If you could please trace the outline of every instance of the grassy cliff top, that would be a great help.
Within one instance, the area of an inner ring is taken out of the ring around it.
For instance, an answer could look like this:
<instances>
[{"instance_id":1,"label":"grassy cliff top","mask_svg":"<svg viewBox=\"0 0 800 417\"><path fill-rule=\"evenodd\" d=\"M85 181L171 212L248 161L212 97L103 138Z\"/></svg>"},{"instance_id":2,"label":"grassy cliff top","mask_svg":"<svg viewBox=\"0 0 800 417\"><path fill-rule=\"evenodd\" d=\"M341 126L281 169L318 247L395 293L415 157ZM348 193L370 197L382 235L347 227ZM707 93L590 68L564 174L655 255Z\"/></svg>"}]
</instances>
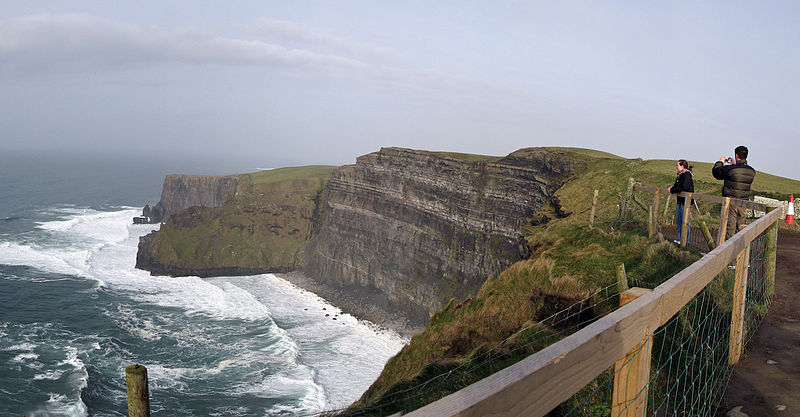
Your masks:
<instances>
[{"instance_id":1,"label":"grassy cliff top","mask_svg":"<svg viewBox=\"0 0 800 417\"><path fill-rule=\"evenodd\" d=\"M265 184L289 180L317 178L327 178L336 167L335 166L315 165L309 165L311 166L287 167L261 171L240 175L240 181L253 185Z\"/></svg>"}]
</instances>

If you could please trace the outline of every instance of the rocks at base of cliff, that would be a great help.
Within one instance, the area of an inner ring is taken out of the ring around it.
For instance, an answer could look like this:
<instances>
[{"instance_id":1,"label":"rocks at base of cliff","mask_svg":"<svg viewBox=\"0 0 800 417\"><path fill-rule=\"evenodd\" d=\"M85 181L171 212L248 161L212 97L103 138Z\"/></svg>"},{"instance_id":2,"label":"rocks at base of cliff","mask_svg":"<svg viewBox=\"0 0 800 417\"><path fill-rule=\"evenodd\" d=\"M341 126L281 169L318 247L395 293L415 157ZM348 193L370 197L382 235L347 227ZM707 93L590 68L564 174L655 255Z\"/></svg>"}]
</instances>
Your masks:
<instances>
[{"instance_id":1,"label":"rocks at base of cliff","mask_svg":"<svg viewBox=\"0 0 800 417\"><path fill-rule=\"evenodd\" d=\"M404 336L409 338L415 334L424 330L424 325L420 325L418 320L409 320L405 312L392 308L385 294L375 291L364 291L359 287L338 287L311 278L299 271L277 275L298 287L311 292L323 298L343 311L356 317L367 320L378 326L390 329ZM417 321L416 325L411 323Z\"/></svg>"},{"instance_id":2,"label":"rocks at base of cliff","mask_svg":"<svg viewBox=\"0 0 800 417\"><path fill-rule=\"evenodd\" d=\"M152 209L148 204L143 208L141 216L137 216L133 218L133 224L156 224L161 222L165 219L164 212L163 208L160 202L155 205Z\"/></svg>"}]
</instances>

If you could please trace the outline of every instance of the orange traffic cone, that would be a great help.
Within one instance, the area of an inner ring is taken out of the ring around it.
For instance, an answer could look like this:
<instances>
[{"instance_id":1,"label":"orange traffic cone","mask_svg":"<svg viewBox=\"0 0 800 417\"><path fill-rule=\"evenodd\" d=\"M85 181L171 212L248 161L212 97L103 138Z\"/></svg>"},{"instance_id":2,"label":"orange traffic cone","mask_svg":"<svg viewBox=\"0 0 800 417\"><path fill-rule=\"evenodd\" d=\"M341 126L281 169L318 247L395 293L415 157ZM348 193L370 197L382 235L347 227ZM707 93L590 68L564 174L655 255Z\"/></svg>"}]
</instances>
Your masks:
<instances>
[{"instance_id":1,"label":"orange traffic cone","mask_svg":"<svg viewBox=\"0 0 800 417\"><path fill-rule=\"evenodd\" d=\"M793 199L793 195L794 194L790 195L790 200L789 200L787 213L785 219L785 224L794 224L794 210Z\"/></svg>"}]
</instances>

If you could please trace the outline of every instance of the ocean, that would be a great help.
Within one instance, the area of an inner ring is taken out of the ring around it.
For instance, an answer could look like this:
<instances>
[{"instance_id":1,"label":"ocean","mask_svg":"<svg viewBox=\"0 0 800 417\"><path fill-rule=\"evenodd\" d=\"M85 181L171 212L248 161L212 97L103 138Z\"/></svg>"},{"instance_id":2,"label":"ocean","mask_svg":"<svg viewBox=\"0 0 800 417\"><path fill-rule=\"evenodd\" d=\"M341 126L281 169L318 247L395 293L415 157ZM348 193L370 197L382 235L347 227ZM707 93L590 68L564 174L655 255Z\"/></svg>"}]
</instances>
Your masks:
<instances>
[{"instance_id":1,"label":"ocean","mask_svg":"<svg viewBox=\"0 0 800 417\"><path fill-rule=\"evenodd\" d=\"M155 225L133 225L131 221L145 203L155 204L159 198L165 173L224 174L253 171L258 168L197 161L97 156L69 157L54 155L0 155L0 416L127 416L125 366L137 363L147 366L153 416L295 416L344 407L358 398L377 377L385 364L408 341L399 335L343 313L338 308L272 274L237 277L185 278L155 277L134 268L138 237L151 231Z\"/></svg>"}]
</instances>

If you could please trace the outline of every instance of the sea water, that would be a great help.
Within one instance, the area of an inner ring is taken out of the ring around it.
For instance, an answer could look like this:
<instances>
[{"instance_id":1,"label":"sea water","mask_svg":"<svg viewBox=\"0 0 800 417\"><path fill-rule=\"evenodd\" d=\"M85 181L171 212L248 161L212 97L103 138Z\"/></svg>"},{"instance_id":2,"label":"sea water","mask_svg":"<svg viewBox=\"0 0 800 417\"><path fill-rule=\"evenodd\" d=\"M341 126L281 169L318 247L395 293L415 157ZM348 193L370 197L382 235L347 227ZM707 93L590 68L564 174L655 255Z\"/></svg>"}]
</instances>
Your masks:
<instances>
[{"instance_id":1,"label":"sea water","mask_svg":"<svg viewBox=\"0 0 800 417\"><path fill-rule=\"evenodd\" d=\"M271 274L240 277L184 278L154 277L134 267L138 238L153 229L154 225L132 225L131 218L140 213L139 204L156 201L166 168L150 168L142 175L138 163L99 163L95 157L82 160L0 158L0 383L0 414L39 416L126 416L125 366L137 363L147 366L153 416L232 416L303 415L343 407L356 400L378 375L386 361L407 342L396 334L345 314L326 301Z\"/></svg>"}]
</instances>

